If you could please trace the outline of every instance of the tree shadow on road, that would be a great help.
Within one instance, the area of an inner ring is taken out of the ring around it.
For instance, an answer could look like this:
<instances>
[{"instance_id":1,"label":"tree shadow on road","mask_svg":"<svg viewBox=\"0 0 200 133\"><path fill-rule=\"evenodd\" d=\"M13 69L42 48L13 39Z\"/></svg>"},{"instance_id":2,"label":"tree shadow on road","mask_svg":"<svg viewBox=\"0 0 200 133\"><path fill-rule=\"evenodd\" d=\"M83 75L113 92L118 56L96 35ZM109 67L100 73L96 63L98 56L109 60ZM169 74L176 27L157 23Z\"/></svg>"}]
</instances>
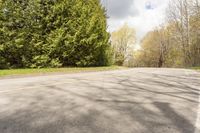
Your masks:
<instances>
[{"instance_id":1,"label":"tree shadow on road","mask_svg":"<svg viewBox=\"0 0 200 133\"><path fill-rule=\"evenodd\" d=\"M9 107L17 106L19 103L27 105L23 107L15 107L12 113L0 112L0 132L3 133L77 133L162 133L176 132L183 133L193 133L195 128L192 122L185 116L180 114L173 105L173 101L166 101L170 99L175 101L179 104L191 105L197 105L198 93L198 89L184 84L188 83L187 79L179 79L179 81L169 81L169 79L164 76L157 75L153 79L151 74L150 76L142 81L139 79L137 80L130 76L124 75L118 76L109 74L111 75L106 76L102 84L102 80L93 80L92 82L87 79L74 77L73 80L79 83L76 90L74 90L66 85L66 87L53 85L47 85L42 92L34 91L34 94L14 94L12 101L14 102ZM190 112L190 107L188 108L179 108L186 112ZM195 84L198 84L196 80L189 81ZM28 97L31 100L27 101Z\"/></svg>"}]
</instances>

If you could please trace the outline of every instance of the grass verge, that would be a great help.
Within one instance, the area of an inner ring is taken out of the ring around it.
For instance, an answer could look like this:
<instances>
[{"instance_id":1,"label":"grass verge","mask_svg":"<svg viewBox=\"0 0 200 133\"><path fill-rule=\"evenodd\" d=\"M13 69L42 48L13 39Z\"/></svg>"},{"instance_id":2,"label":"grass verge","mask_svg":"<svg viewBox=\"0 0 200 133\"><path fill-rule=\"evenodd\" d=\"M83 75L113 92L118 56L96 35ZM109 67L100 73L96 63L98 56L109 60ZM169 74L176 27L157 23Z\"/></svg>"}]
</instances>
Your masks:
<instances>
[{"instance_id":1,"label":"grass verge","mask_svg":"<svg viewBox=\"0 0 200 133\"><path fill-rule=\"evenodd\" d=\"M200 71L200 67L192 67L192 69Z\"/></svg>"},{"instance_id":2,"label":"grass verge","mask_svg":"<svg viewBox=\"0 0 200 133\"><path fill-rule=\"evenodd\" d=\"M125 69L125 67L114 66L111 66L107 67L82 67L84 68L80 67L75 67L59 68L50 68L34 69L12 69L0 70L0 77L9 76L14 76L31 75L41 75L45 74L62 73L71 73L88 72L103 71L114 70Z\"/></svg>"}]
</instances>

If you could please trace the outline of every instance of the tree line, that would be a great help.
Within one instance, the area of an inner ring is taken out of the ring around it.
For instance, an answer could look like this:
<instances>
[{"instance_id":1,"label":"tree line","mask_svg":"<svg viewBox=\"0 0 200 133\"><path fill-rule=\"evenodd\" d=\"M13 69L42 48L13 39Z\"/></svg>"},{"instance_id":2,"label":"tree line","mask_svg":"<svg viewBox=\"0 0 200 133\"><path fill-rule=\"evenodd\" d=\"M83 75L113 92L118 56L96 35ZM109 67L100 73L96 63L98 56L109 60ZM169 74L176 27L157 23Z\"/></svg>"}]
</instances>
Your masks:
<instances>
[{"instance_id":1,"label":"tree line","mask_svg":"<svg viewBox=\"0 0 200 133\"><path fill-rule=\"evenodd\" d=\"M200 4L199 0L170 0L169 7L166 14L167 18L167 23L154 30L149 32L143 39L141 42L141 49L137 52L134 53L133 66L156 67L189 67L200 66Z\"/></svg>"},{"instance_id":2,"label":"tree line","mask_svg":"<svg viewBox=\"0 0 200 133\"><path fill-rule=\"evenodd\" d=\"M111 62L111 49L109 41L110 34L107 32L106 13L99 0L0 0L0 68L29 68L52 67L79 66L100 66L109 65Z\"/></svg>"}]
</instances>

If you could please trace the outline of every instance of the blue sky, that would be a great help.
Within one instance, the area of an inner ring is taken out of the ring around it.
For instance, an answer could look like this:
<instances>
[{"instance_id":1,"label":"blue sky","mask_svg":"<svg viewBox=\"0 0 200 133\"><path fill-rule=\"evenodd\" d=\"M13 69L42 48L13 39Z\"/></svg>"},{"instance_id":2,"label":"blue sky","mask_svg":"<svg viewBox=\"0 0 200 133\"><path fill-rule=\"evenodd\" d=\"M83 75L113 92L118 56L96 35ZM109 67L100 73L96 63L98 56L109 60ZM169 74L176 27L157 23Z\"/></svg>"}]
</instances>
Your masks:
<instances>
[{"instance_id":1,"label":"blue sky","mask_svg":"<svg viewBox=\"0 0 200 133\"><path fill-rule=\"evenodd\" d=\"M168 5L168 0L102 0L103 4L107 9L107 13L109 17L108 19L108 23L109 27L108 28L109 32L111 32L118 29L119 28L125 23L132 27L136 29L137 35L137 40L141 40L147 32L164 23L165 19L165 12Z\"/></svg>"}]
</instances>

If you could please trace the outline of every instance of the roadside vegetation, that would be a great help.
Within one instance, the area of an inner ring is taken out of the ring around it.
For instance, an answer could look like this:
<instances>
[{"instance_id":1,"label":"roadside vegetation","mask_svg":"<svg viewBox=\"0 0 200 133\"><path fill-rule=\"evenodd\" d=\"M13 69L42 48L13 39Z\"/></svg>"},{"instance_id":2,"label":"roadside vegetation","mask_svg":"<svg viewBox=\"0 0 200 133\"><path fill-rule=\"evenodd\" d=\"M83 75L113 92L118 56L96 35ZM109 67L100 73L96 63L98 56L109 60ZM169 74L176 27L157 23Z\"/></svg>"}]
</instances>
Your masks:
<instances>
[{"instance_id":1,"label":"roadside vegetation","mask_svg":"<svg viewBox=\"0 0 200 133\"><path fill-rule=\"evenodd\" d=\"M199 0L170 0L166 13L166 22L150 31L144 37L139 43L140 47L135 50L131 50L136 46L137 43L135 30L131 27L126 24L116 31L111 34L112 46L114 53L114 60L115 64L121 65L125 65L133 67L182 67L180 68L196 67L200 66L200 4Z\"/></svg>"},{"instance_id":2,"label":"roadside vegetation","mask_svg":"<svg viewBox=\"0 0 200 133\"><path fill-rule=\"evenodd\" d=\"M134 53L134 61L133 66L164 67L195 67L200 66L200 5L199 0L170 0L169 7L166 13L167 22L161 26L150 32L146 34L146 35L141 42L141 49Z\"/></svg>"},{"instance_id":3,"label":"roadside vegetation","mask_svg":"<svg viewBox=\"0 0 200 133\"><path fill-rule=\"evenodd\" d=\"M193 67L192 69L200 71L200 67Z\"/></svg>"},{"instance_id":4,"label":"roadside vegetation","mask_svg":"<svg viewBox=\"0 0 200 133\"><path fill-rule=\"evenodd\" d=\"M0 69L17 68L35 68L58 67L65 67L72 66L76 67L99 66L107 66L111 64L111 52L109 40L109 33L107 32L106 13L99 0L24 0L0 0Z\"/></svg>"},{"instance_id":5,"label":"roadside vegetation","mask_svg":"<svg viewBox=\"0 0 200 133\"><path fill-rule=\"evenodd\" d=\"M136 34L135 29L129 26L125 23L119 30L115 31L111 34L111 38L113 54L113 58L115 65L124 66L130 66L130 61L133 59L131 58L134 51L133 52L133 47L136 42Z\"/></svg>"},{"instance_id":6,"label":"roadside vegetation","mask_svg":"<svg viewBox=\"0 0 200 133\"><path fill-rule=\"evenodd\" d=\"M98 70L113 69L113 67L99 67L102 66L111 66L113 65L135 67L177 67L188 68L200 66L200 5L199 0L170 0L169 6L166 15L166 23L149 32L140 42L140 47L136 49L136 45L138 41L136 37L136 32L134 28L125 23L121 28L111 33L108 32L107 17L106 10L101 4L100 0L27 0L0 0L0 69L5 69L0 71L0 76L4 75L58 72L67 72L83 70ZM76 68L78 67L95 67L93 68Z\"/></svg>"},{"instance_id":7,"label":"roadside vegetation","mask_svg":"<svg viewBox=\"0 0 200 133\"><path fill-rule=\"evenodd\" d=\"M0 77L10 76L31 75L38 75L42 74L42 75L46 74L63 73L61 74L65 73L63 74L71 73L88 72L92 72L105 71L114 70L127 69L124 67L114 66L111 66L107 67L76 67L60 68L48 68L32 69L12 69L0 70Z\"/></svg>"}]
</instances>

